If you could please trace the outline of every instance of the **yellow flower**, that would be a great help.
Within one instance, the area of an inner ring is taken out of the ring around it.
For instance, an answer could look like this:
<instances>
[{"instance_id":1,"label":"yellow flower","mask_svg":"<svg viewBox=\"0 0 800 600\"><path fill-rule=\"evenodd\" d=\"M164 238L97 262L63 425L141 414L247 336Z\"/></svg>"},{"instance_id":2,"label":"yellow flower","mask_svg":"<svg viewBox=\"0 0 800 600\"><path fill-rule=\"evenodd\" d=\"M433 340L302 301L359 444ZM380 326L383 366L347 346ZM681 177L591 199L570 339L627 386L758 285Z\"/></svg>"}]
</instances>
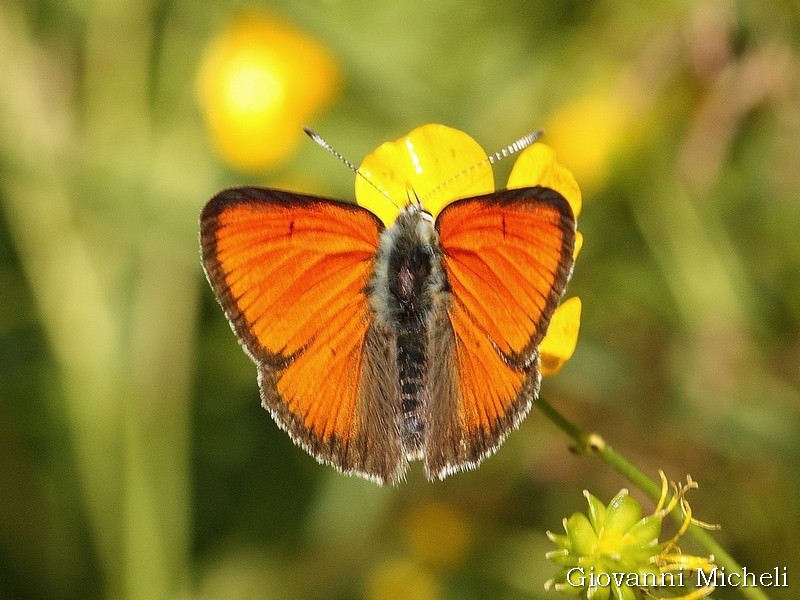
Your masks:
<instances>
[{"instance_id":1,"label":"yellow flower","mask_svg":"<svg viewBox=\"0 0 800 600\"><path fill-rule=\"evenodd\" d=\"M436 217L446 205L459 198L495 192L493 170L487 155L477 142L465 133L439 124L429 124L420 127L396 141L385 143L365 158L358 171L364 176L356 178L356 201L379 217L387 227L392 224L403 206L416 198L420 199L426 210ZM571 172L557 162L554 151L538 141L521 152L512 170L507 187L514 188L542 185L558 191L570 204L577 219L582 205L581 192ZM579 298L572 298L559 306L552 318L548 333L539 346L543 375L554 375L572 355L576 346L580 323L581 304ZM575 256L582 245L582 237L578 234Z\"/></svg>"},{"instance_id":2,"label":"yellow flower","mask_svg":"<svg viewBox=\"0 0 800 600\"><path fill-rule=\"evenodd\" d=\"M587 491L583 492L589 505L588 516L577 512L563 522L565 535L548 532L548 537L558 548L547 553L546 557L561 567L556 576L545 584L546 589L552 588L565 594L593 600L642 600L646 598L658 600L660 589L689 590L684 596L668 595L675 600L697 600L713 593L714 585L698 587L690 585L699 579L688 574L700 570L710 574L715 567L711 558L686 555L680 551L678 541L692 521L692 511L685 497L686 492L698 486L689 477L683 485L672 484L673 496L668 499L669 488L665 474L660 472L662 483L662 497L653 514L642 517L642 506L623 489L606 505ZM678 506L682 507L684 522L675 536L666 542L659 542L664 518Z\"/></svg>"},{"instance_id":3,"label":"yellow flower","mask_svg":"<svg viewBox=\"0 0 800 600\"><path fill-rule=\"evenodd\" d=\"M302 127L330 102L340 86L340 70L328 50L311 37L276 18L260 14L247 13L234 20L209 46L202 61L198 77L198 92L203 115L212 141L221 158L232 167L247 171L261 170L278 164L292 152L302 136Z\"/></svg>"}]
</instances>

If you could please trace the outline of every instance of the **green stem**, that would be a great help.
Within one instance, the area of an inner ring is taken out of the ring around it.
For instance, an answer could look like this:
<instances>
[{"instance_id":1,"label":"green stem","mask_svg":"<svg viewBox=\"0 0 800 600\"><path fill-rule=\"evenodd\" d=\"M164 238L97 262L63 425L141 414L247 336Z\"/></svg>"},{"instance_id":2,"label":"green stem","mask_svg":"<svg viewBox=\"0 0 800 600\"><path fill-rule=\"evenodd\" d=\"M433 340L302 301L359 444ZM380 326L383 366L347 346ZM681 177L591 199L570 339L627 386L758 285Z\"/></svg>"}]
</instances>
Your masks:
<instances>
[{"instance_id":1,"label":"green stem","mask_svg":"<svg viewBox=\"0 0 800 600\"><path fill-rule=\"evenodd\" d=\"M534 404L546 417L575 441L578 453L593 453L641 490L654 501L658 501L661 495L661 485L647 475L607 444L599 434L584 431L566 418L550 404L540 397ZM716 542L706 530L692 523L687 532L699 543L714 556L714 560L717 565L725 568L726 572L741 572L742 568L735 559ZM752 600L769 600L768 596L759 587L738 587L739 591L746 597ZM680 524L684 518L680 507L676 507L672 514Z\"/></svg>"}]
</instances>

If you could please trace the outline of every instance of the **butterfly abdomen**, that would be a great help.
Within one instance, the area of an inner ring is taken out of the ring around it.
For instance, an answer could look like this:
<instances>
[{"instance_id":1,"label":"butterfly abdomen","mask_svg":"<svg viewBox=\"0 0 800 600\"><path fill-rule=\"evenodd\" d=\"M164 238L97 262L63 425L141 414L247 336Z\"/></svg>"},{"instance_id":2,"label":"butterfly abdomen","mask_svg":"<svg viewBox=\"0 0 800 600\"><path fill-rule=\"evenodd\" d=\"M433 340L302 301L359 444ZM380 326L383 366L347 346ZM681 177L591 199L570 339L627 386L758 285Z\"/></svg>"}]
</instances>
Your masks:
<instances>
[{"instance_id":1,"label":"butterfly abdomen","mask_svg":"<svg viewBox=\"0 0 800 600\"><path fill-rule=\"evenodd\" d=\"M397 339L397 350L401 428L404 443L407 453L417 455L422 448L425 431L423 410L424 406L425 381L427 370L425 354L426 349L419 335L398 334Z\"/></svg>"},{"instance_id":2,"label":"butterfly abdomen","mask_svg":"<svg viewBox=\"0 0 800 600\"><path fill-rule=\"evenodd\" d=\"M425 419L423 413L427 399L428 348L427 343L429 328L440 306L444 279L437 235L429 216L415 204L402 211L393 225L384 231L379 244L374 277L370 286L370 298L378 320L386 330L395 333L398 374L398 393L400 401L398 412L404 445L408 455L420 455L425 435Z\"/></svg>"}]
</instances>

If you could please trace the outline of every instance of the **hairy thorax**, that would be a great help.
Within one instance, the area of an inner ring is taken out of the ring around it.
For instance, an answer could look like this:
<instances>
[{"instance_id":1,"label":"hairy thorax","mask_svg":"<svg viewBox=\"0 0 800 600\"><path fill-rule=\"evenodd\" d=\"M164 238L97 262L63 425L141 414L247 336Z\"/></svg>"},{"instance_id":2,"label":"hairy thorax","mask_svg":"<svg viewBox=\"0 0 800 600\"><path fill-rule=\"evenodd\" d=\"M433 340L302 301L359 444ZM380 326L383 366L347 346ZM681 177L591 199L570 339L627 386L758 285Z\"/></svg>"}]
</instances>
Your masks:
<instances>
[{"instance_id":1,"label":"hairy thorax","mask_svg":"<svg viewBox=\"0 0 800 600\"><path fill-rule=\"evenodd\" d=\"M441 262L442 258L438 237L432 217L421 209L418 204L412 204L402 210L394 223L381 234L376 258L375 271L369 290L369 297L379 323L389 330L404 333L420 334L425 330L445 302L446 282Z\"/></svg>"}]
</instances>

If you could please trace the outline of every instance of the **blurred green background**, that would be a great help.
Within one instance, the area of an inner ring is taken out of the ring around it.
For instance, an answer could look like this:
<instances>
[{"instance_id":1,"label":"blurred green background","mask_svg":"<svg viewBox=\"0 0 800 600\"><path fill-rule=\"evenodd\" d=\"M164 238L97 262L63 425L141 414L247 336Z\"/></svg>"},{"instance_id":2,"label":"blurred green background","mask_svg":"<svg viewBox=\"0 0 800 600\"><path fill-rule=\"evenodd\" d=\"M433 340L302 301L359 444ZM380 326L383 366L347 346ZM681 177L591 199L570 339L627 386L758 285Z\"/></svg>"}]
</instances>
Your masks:
<instances>
[{"instance_id":1,"label":"blurred green background","mask_svg":"<svg viewBox=\"0 0 800 600\"><path fill-rule=\"evenodd\" d=\"M5 0L0 12L0 598L227 598L559 598L541 586L557 569L545 559L547 530L560 531L562 518L584 508L584 487L606 501L627 483L598 460L569 453L569 441L536 410L481 469L430 485L416 464L405 484L392 489L341 476L295 447L260 407L254 366L240 349L203 277L198 254L197 214L207 199L224 186L254 182L352 199L353 174L310 141L283 140L285 156L246 171L213 145L197 90L199 75L213 45L235 20L279 18L312 39L339 69L327 80L290 63L299 87L285 118L296 131L305 119L352 160L428 121L464 129L491 152L540 126L583 188L585 203L580 225L586 239L568 294L583 298L582 332L575 355L558 376L544 380L543 395L579 424L598 433L652 476L661 467L675 481L690 473L702 486L689 497L697 517L723 526L714 536L743 564L758 573L787 565L791 588L766 590L774 598L795 598L800 585L800 301L800 5L789 1L609 2L522 0L499 2L329 0L241 6L233 2ZM330 96L305 112L291 108L320 88ZM498 168L501 185L513 160ZM714 597L739 597L728 588Z\"/></svg>"}]
</instances>

